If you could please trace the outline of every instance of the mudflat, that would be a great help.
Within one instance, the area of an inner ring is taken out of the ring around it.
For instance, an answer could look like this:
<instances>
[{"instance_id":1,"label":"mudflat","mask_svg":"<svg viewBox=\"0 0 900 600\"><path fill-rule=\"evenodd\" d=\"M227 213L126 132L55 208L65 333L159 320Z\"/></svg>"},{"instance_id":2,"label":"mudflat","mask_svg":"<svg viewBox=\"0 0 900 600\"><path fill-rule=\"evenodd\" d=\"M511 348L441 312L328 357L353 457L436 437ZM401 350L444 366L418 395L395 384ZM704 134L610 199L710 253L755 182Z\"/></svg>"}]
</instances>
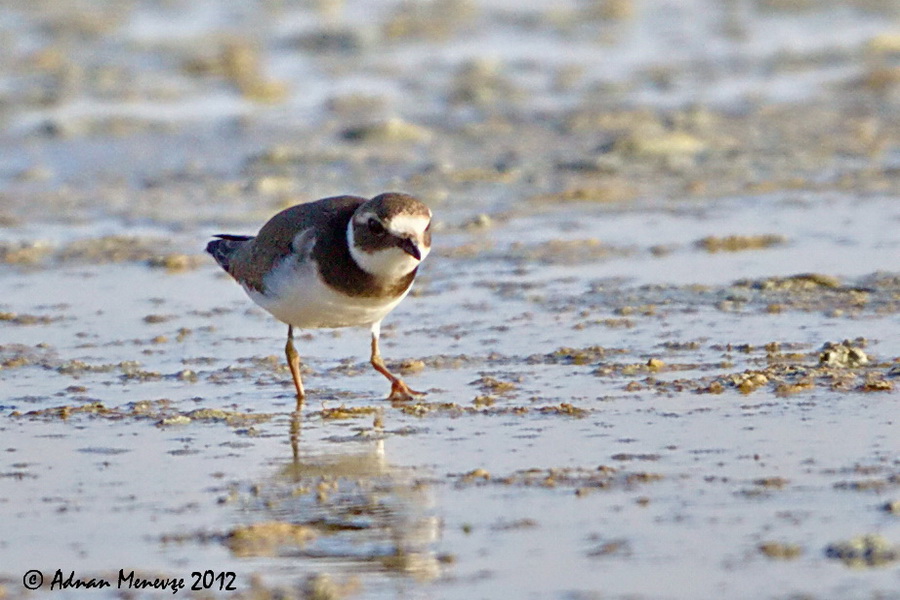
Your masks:
<instances>
[{"instance_id":1,"label":"mudflat","mask_svg":"<svg viewBox=\"0 0 900 600\"><path fill-rule=\"evenodd\" d=\"M35 588L95 599L145 594L241 598L900 598L900 235L900 12L894 2L712 1L473 2L120 2L29 2L0 11L0 350L0 597L33 597ZM285 327L254 306L202 251L210 234L249 233L285 206L337 194L373 195L391 190L415 194L434 211L433 248L409 297L385 320L381 348L390 368L428 396L413 402L388 403L384 380L368 366L366 329L297 332L308 401L298 413L282 351Z\"/></svg>"}]
</instances>

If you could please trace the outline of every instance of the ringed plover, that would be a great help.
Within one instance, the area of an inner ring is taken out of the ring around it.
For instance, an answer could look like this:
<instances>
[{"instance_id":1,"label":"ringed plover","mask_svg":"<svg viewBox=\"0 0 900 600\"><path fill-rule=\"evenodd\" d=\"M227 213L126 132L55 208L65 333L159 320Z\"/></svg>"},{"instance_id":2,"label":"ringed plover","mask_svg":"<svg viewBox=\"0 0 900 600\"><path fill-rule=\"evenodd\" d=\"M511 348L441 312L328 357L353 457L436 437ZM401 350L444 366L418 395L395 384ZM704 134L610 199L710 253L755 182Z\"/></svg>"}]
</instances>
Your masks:
<instances>
[{"instance_id":1,"label":"ringed plover","mask_svg":"<svg viewBox=\"0 0 900 600\"><path fill-rule=\"evenodd\" d=\"M384 193L369 199L348 195L332 197L291 207L273 216L255 236L220 234L205 249L244 289L252 300L288 326L286 356L296 390L298 407L305 397L299 369L299 356L293 342L293 328L335 328L367 325L371 331L371 365L391 382L390 400L408 400L423 393L410 389L403 380L391 373L384 364L379 348L381 322L410 291L419 266L429 253L431 242L431 210L413 196L400 193Z\"/></svg>"}]
</instances>

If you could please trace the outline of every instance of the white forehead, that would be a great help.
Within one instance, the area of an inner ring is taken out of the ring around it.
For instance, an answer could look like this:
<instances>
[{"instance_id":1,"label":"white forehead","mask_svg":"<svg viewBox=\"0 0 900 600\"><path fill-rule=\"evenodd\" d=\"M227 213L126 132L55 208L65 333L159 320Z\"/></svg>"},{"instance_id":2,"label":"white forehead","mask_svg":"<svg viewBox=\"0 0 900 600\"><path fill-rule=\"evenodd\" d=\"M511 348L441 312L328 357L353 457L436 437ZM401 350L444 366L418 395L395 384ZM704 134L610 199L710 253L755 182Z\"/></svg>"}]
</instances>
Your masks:
<instances>
[{"instance_id":1,"label":"white forehead","mask_svg":"<svg viewBox=\"0 0 900 600\"><path fill-rule=\"evenodd\" d=\"M417 215L399 214L391 218L385 225L394 235L402 235L414 237L420 237L428 226L431 219L430 215Z\"/></svg>"}]
</instances>

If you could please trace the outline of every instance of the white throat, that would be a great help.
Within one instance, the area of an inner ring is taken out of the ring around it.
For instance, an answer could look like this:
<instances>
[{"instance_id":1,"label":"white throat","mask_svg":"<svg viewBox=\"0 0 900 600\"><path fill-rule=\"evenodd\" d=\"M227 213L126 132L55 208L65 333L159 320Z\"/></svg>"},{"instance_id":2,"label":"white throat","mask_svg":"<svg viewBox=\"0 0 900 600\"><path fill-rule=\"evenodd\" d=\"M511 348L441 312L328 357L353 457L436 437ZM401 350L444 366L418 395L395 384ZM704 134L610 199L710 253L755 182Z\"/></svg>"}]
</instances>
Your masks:
<instances>
[{"instance_id":1,"label":"white throat","mask_svg":"<svg viewBox=\"0 0 900 600\"><path fill-rule=\"evenodd\" d=\"M398 279L407 275L417 267L421 261L416 259L398 247L392 247L370 253L363 251L356 247L353 232L353 220L351 219L347 227L346 235L348 247L352 258L361 269L374 276L390 280ZM430 249L421 248L423 260Z\"/></svg>"}]
</instances>

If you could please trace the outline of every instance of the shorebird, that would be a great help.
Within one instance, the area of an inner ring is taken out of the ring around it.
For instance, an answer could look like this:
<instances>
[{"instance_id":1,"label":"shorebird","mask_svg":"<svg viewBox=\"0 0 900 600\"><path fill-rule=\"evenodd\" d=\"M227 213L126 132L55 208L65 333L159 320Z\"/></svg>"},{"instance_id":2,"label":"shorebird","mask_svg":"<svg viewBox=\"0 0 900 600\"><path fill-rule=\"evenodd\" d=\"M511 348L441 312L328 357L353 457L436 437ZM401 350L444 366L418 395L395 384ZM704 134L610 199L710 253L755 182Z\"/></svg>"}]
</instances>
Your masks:
<instances>
[{"instance_id":1,"label":"shorebird","mask_svg":"<svg viewBox=\"0 0 900 600\"><path fill-rule=\"evenodd\" d=\"M253 301L288 326L285 353L296 391L298 406L302 403L305 393L300 374L300 357L294 345L293 329L368 326L371 332L371 365L391 382L390 400L403 401L424 393L411 390L404 381L388 370L380 354L379 341L382 319L400 303L410 290L419 266L429 253L431 242L431 210L413 196L401 193L384 193L369 199L349 195L332 197L291 207L275 215L253 236L220 234L208 243L206 250L243 288Z\"/></svg>"}]
</instances>

